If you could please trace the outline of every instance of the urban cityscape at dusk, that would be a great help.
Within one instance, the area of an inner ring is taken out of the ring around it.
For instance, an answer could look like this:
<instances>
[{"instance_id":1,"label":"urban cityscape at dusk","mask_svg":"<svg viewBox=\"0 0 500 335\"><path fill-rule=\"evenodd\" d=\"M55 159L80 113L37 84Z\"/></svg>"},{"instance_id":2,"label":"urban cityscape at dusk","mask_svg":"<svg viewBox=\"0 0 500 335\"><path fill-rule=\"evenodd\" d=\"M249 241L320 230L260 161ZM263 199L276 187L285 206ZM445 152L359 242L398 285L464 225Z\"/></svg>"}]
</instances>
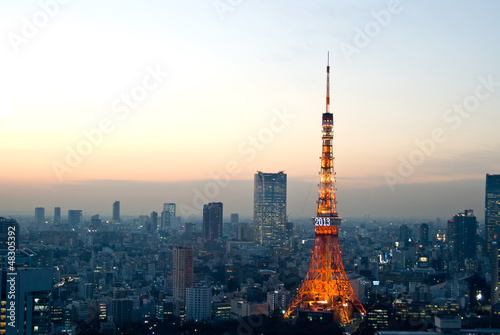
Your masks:
<instances>
[{"instance_id":1,"label":"urban cityscape at dusk","mask_svg":"<svg viewBox=\"0 0 500 335\"><path fill-rule=\"evenodd\" d=\"M0 168L0 334L311 334L397 334L401 333L500 334L499 269L500 259L497 238L500 232L500 118L500 46L498 40L500 3L461 1L424 2L407 0L345 2L320 0L313 3L228 0L192 1L93 1L42 0L6 4L0 12L3 58L0 64L0 151L3 163Z\"/></svg>"}]
</instances>

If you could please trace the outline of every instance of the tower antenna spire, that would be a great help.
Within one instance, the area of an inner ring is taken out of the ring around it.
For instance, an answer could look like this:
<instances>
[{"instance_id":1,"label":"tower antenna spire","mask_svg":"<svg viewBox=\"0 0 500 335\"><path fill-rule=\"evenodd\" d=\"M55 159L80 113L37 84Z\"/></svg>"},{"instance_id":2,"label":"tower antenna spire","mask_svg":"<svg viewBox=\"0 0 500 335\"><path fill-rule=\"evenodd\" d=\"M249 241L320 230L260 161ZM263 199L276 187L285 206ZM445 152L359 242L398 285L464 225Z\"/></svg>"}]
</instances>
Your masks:
<instances>
[{"instance_id":1,"label":"tower antenna spire","mask_svg":"<svg viewBox=\"0 0 500 335\"><path fill-rule=\"evenodd\" d=\"M330 113L330 75L329 56L329 50L327 53L327 81L326 100L326 113Z\"/></svg>"}]
</instances>

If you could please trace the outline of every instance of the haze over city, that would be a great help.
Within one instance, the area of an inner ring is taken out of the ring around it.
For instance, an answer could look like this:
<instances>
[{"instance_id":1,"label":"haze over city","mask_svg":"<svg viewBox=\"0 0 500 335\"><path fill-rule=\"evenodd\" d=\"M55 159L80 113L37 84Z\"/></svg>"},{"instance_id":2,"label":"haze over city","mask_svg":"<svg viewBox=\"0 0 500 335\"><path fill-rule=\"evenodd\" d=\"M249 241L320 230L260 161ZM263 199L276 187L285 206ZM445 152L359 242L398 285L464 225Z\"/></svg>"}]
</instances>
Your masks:
<instances>
[{"instance_id":1,"label":"haze over city","mask_svg":"<svg viewBox=\"0 0 500 335\"><path fill-rule=\"evenodd\" d=\"M330 51L332 110L335 120L335 149L339 211L340 216L447 218L469 207L483 220L485 173L499 173L500 48L498 42L498 2L442 1L438 3L411 1L360 1L356 5L333 1L300 2L296 1L219 1L199 2L69 1L49 10L48 21L40 19L41 6L35 1L6 4L0 13L3 42L0 85L0 151L3 163L0 168L0 210L2 214L33 213L34 206L82 209L88 214L110 215L112 201L121 200L123 215L148 214L166 202L177 202L180 215L199 215L202 203L221 201L229 212L251 217L253 200L253 177L256 171L272 172L285 171L288 176L288 211L290 217L309 217L315 215L321 139L319 127L325 101L327 51Z\"/></svg>"}]
</instances>

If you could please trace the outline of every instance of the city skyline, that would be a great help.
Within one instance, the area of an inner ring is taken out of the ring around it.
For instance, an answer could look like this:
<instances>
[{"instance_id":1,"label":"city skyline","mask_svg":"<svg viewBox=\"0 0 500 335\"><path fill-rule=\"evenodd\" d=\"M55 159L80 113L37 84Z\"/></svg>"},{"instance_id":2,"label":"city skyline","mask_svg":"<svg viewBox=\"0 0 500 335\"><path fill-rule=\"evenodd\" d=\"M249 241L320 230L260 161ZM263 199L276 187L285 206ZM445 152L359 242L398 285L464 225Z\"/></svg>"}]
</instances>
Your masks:
<instances>
[{"instance_id":1,"label":"city skyline","mask_svg":"<svg viewBox=\"0 0 500 335\"><path fill-rule=\"evenodd\" d=\"M5 162L0 169L0 210L6 214L22 211L30 214L35 207L75 209L106 215L113 201L121 199L123 216L158 211L165 201L179 204L179 214L201 215L202 204L221 201L230 212L252 215L252 179L256 170L272 173L283 171L288 174L288 214L297 217L314 216L317 195L319 144L319 116L324 107L326 51L330 50L332 110L335 116L335 149L339 211L344 216L449 218L464 208L474 209L482 226L485 173L499 174L498 117L494 111L500 100L500 47L493 42L499 27L495 15L500 5L490 0L471 7L467 1L426 4L412 1L362 2L356 6L324 1L313 4L247 2L222 6L220 0L202 4L176 2L142 6L130 1L120 2L120 12L112 5L93 2L65 4L53 1L59 5L50 7L29 3L8 5L0 14L6 59L2 64L0 126L4 139L0 147ZM449 15L449 5L454 7L454 15Z\"/></svg>"},{"instance_id":2,"label":"city skyline","mask_svg":"<svg viewBox=\"0 0 500 335\"><path fill-rule=\"evenodd\" d=\"M374 188L366 192L360 193L355 190L341 190L339 203L341 210L346 212L345 219L351 217L375 219L379 218L433 221L437 218L444 220L452 218L455 213L448 213L447 208L456 208L457 212L464 208L476 210L484 208L485 180L480 181L467 181L460 185L448 183L448 187L443 188L441 184L420 186L420 191L428 194L423 199L418 192L416 195L412 186L403 186L398 193L391 192L386 187ZM82 208L84 216L89 217L97 213L105 217L113 218L110 206L115 199L113 185L121 192L134 190L140 184L142 193L147 193L146 190L156 191L163 186L152 183L121 182L113 183L107 182L100 186L95 184L85 185L72 191L75 199L83 199L80 204L75 200L65 198L51 202L32 200L33 204L51 209L55 206L60 208L64 214L60 217L64 219L69 209ZM316 208L317 193L315 189L317 183L296 182L288 180L288 206L287 217L292 221L297 218L309 218L314 215ZM240 216L247 219L253 217L253 181L234 181L224 189L220 189L220 195L212 199L231 205L230 212L237 212ZM179 215L188 221L196 218L201 221L203 205L211 201L202 194L202 188L206 183L189 182L189 187L181 188L175 184L165 184L171 193L179 199L188 199L178 204ZM140 215L148 215L153 211L161 211L163 204L160 193L157 198L139 200L134 194L122 195L123 215L133 217ZM34 208L28 208L24 206L19 210L14 211L12 207L2 212L4 216L13 215L34 216ZM421 208L431 207L438 200L444 201L442 207L434 206L432 211L423 212L418 208L411 209L415 203ZM370 200L378 196L389 200L381 207L370 204ZM107 192L111 192L108 203L95 199L94 193L97 190L107 197ZM484 227L484 211L479 210L477 215L482 230ZM463 188L467 189L467 193L463 194L458 193ZM235 209L234 203L240 204L239 210ZM447 198L450 192L455 196ZM360 208L359 203L363 203L364 208ZM41 192L39 199L44 199ZM227 214L225 219L230 219Z\"/></svg>"}]
</instances>

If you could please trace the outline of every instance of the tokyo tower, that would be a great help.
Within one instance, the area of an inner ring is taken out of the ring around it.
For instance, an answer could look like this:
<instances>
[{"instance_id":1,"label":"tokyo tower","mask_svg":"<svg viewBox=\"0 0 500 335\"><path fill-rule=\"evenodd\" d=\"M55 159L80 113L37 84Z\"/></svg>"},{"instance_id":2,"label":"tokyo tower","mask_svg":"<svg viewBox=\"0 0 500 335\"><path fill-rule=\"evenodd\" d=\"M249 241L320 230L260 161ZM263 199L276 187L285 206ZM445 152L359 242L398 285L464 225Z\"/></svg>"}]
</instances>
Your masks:
<instances>
[{"instance_id":1,"label":"tokyo tower","mask_svg":"<svg viewBox=\"0 0 500 335\"><path fill-rule=\"evenodd\" d=\"M307 274L299 290L284 316L286 318L298 310L302 311L324 313L333 313L334 318L344 324L348 324L353 312L353 306L362 316L366 314L365 310L352 288L345 272L343 264L338 235L338 228L341 222L336 209L336 193L333 148L333 115L330 111L329 68L329 62L327 62L327 71L326 110L322 115L322 148L319 193L317 204L317 216L313 218L315 225L315 237L311 260Z\"/></svg>"}]
</instances>

